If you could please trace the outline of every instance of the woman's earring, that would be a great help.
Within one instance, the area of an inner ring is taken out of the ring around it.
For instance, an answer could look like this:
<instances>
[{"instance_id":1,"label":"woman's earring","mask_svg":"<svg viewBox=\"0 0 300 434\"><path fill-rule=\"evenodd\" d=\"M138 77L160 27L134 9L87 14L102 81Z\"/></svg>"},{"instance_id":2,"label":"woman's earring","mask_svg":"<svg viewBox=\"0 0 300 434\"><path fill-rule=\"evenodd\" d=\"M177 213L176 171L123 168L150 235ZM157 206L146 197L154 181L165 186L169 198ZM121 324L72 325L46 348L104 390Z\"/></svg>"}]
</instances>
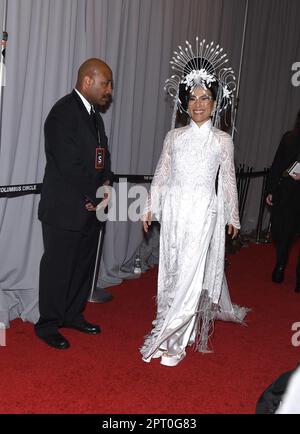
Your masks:
<instances>
[{"instance_id":1,"label":"woman's earring","mask_svg":"<svg viewBox=\"0 0 300 434\"><path fill-rule=\"evenodd\" d=\"M211 117L213 117L215 113L216 109L216 107L214 104L213 109L211 113Z\"/></svg>"}]
</instances>

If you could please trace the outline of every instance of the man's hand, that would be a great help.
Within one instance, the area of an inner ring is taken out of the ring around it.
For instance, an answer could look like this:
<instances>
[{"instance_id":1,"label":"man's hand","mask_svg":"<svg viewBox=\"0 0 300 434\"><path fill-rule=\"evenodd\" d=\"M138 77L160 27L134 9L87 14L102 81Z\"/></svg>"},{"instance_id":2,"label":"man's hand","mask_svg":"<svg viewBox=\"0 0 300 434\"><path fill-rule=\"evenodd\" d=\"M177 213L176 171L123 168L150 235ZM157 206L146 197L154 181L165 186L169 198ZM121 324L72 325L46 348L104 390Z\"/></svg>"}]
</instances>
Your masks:
<instances>
[{"instance_id":1,"label":"man's hand","mask_svg":"<svg viewBox=\"0 0 300 434\"><path fill-rule=\"evenodd\" d=\"M97 211L98 207L102 207L106 208L111 198L111 191L109 187L109 181L107 181L103 183L104 193L103 198L101 202L95 206L90 202L86 202L85 207L88 211Z\"/></svg>"},{"instance_id":2,"label":"man's hand","mask_svg":"<svg viewBox=\"0 0 300 434\"><path fill-rule=\"evenodd\" d=\"M267 195L266 199L266 203L270 206L273 206L273 196L274 195L271 194Z\"/></svg>"},{"instance_id":3,"label":"man's hand","mask_svg":"<svg viewBox=\"0 0 300 434\"><path fill-rule=\"evenodd\" d=\"M96 207L90 202L88 202L85 204L85 208L89 211L96 211Z\"/></svg>"},{"instance_id":4,"label":"man's hand","mask_svg":"<svg viewBox=\"0 0 300 434\"><path fill-rule=\"evenodd\" d=\"M151 226L152 218L152 213L150 210L148 213L144 214L141 218L141 220L143 224L143 228L146 233L148 233L149 227Z\"/></svg>"},{"instance_id":5,"label":"man's hand","mask_svg":"<svg viewBox=\"0 0 300 434\"><path fill-rule=\"evenodd\" d=\"M228 235L232 235L231 237L232 239L236 238L237 234L238 236L239 229L235 227L231 224L229 224L228 227Z\"/></svg>"},{"instance_id":6,"label":"man's hand","mask_svg":"<svg viewBox=\"0 0 300 434\"><path fill-rule=\"evenodd\" d=\"M100 210L101 208L105 209L108 205L108 204L111 199L112 195L111 190L108 183L104 183L103 186L104 192L102 201L97 205L96 210Z\"/></svg>"}]
</instances>

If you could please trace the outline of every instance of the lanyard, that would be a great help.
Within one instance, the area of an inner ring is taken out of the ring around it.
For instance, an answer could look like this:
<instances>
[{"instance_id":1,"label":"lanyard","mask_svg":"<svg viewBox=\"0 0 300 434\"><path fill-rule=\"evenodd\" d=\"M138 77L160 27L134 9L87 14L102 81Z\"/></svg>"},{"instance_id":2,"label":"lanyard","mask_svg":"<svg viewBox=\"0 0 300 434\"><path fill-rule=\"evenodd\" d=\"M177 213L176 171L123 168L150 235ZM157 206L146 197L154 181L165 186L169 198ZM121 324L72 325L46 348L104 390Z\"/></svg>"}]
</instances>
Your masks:
<instances>
[{"instance_id":1,"label":"lanyard","mask_svg":"<svg viewBox=\"0 0 300 434\"><path fill-rule=\"evenodd\" d=\"M98 142L98 146L96 147L95 164L95 169L99 170L103 170L104 169L105 159L105 148L101 146L100 132L99 129L97 119L97 115L93 107L91 109L91 115L93 119L94 125L96 129L97 133Z\"/></svg>"}]
</instances>

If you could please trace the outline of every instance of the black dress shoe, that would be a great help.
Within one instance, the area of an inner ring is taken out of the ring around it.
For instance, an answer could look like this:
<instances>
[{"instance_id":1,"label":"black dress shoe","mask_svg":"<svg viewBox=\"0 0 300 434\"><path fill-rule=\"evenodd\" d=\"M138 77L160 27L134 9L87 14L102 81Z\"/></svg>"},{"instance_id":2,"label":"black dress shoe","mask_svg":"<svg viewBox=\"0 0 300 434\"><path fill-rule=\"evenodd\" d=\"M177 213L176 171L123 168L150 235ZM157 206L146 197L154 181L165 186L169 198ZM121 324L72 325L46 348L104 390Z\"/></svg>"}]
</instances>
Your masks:
<instances>
[{"instance_id":1,"label":"black dress shoe","mask_svg":"<svg viewBox=\"0 0 300 434\"><path fill-rule=\"evenodd\" d=\"M68 341L59 333L56 333L51 335L45 336L39 336L41 340L42 340L48 345L57 349L66 349L70 347L70 345Z\"/></svg>"},{"instance_id":2,"label":"black dress shoe","mask_svg":"<svg viewBox=\"0 0 300 434\"><path fill-rule=\"evenodd\" d=\"M95 290L88 300L89 302L100 303L104 303L112 300L113 298L112 294L104 289L105 288L96 288Z\"/></svg>"},{"instance_id":3,"label":"black dress shoe","mask_svg":"<svg viewBox=\"0 0 300 434\"><path fill-rule=\"evenodd\" d=\"M284 267L280 265L277 264L274 269L272 273L272 281L276 283L281 283L284 279Z\"/></svg>"},{"instance_id":4,"label":"black dress shoe","mask_svg":"<svg viewBox=\"0 0 300 434\"><path fill-rule=\"evenodd\" d=\"M94 334L99 334L101 331L100 327L97 325L92 324L87 322L88 321L83 321L83 322L67 325L66 327L78 330L85 333L96 335Z\"/></svg>"}]
</instances>

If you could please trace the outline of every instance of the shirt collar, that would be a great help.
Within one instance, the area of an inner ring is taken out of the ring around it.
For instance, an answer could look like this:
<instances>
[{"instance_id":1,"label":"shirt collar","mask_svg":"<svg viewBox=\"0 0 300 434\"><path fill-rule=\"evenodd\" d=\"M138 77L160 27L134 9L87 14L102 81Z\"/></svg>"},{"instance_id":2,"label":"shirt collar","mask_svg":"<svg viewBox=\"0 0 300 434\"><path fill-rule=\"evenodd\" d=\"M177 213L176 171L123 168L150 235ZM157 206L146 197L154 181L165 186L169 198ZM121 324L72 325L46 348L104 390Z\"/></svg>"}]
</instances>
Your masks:
<instances>
[{"instance_id":1,"label":"shirt collar","mask_svg":"<svg viewBox=\"0 0 300 434\"><path fill-rule=\"evenodd\" d=\"M91 113L91 110L92 106L82 94L75 88L76 93L78 94L82 101L85 107L89 114Z\"/></svg>"},{"instance_id":2,"label":"shirt collar","mask_svg":"<svg viewBox=\"0 0 300 434\"><path fill-rule=\"evenodd\" d=\"M203 124L199 127L191 118L190 123L190 127L192 131L199 135L205 135L210 132L210 131L212 128L212 123L210 119L208 120Z\"/></svg>"}]
</instances>

